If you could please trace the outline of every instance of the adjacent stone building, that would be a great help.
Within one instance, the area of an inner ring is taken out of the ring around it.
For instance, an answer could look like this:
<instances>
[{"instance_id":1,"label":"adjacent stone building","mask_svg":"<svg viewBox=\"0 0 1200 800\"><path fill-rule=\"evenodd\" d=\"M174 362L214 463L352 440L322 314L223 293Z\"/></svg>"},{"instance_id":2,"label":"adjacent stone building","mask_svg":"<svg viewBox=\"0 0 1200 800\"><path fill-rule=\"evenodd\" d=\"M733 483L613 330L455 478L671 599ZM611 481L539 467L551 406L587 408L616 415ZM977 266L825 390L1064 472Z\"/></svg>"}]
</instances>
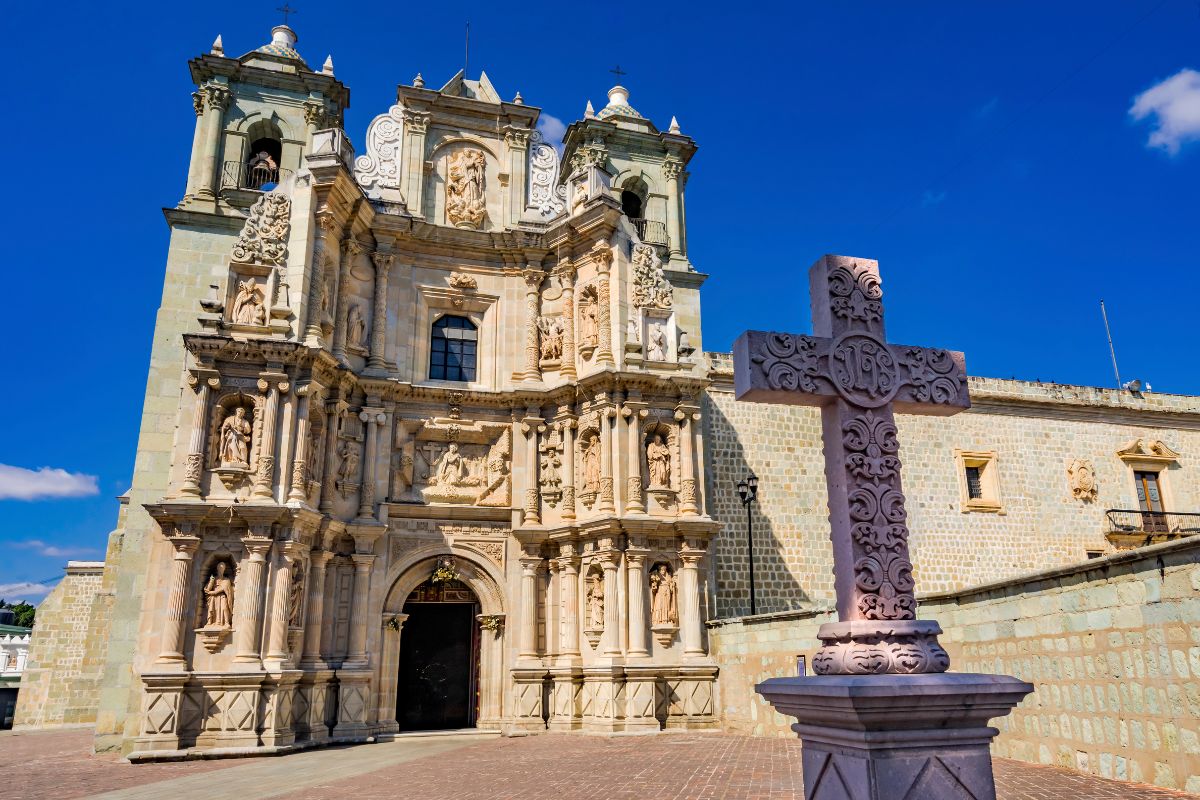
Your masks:
<instances>
[{"instance_id":1,"label":"adjacent stone building","mask_svg":"<svg viewBox=\"0 0 1200 800\"><path fill-rule=\"evenodd\" d=\"M752 471L761 479L754 528L755 582L760 613L786 613L813 632L833 594L818 411L736 402L729 356L701 350L700 290L705 278L688 256L684 187L696 145L673 119L663 131L632 107L622 86L568 127L561 152L536 129L540 111L517 96L505 103L486 75L457 75L436 89L418 75L367 128L357 157L341 122L350 97L328 60L316 71L301 58L293 30L279 25L270 44L234 59L220 45L191 62L197 123L184 197L165 214L172 229L132 488L110 547L88 639L97 643L96 746L150 759L199 748L258 753L433 727L612 732L744 725L755 707L747 686L797 655L786 636L750 665L729 632L748 609L747 519L734 485ZM1185 535L1196 528L1182 512L1200 510L1200 398L972 378L973 409L952 418L899 417L917 583L927 592L951 592ZM42 704L53 705L56 683L46 676ZM17 723L44 724L31 706Z\"/></svg>"}]
</instances>

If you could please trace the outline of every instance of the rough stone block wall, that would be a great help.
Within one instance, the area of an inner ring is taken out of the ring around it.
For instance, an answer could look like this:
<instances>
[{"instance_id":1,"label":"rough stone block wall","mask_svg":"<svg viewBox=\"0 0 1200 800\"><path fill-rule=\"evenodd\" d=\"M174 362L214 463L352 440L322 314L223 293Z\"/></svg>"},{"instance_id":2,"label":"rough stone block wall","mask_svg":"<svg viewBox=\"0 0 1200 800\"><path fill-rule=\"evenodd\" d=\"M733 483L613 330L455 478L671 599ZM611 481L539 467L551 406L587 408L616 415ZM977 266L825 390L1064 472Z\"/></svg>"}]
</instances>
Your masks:
<instances>
[{"instance_id":1,"label":"rough stone block wall","mask_svg":"<svg viewBox=\"0 0 1200 800\"><path fill-rule=\"evenodd\" d=\"M1167 511L1200 512L1200 398L1170 395L1144 395L1102 389L971 377L972 410L950 417L897 415L915 577L919 592L951 591L1083 560L1089 551L1107 551L1105 511L1112 508L1138 508L1132 469L1115 454L1133 439L1161 439L1182 454L1178 462L1161 473ZM729 355L709 353L714 383L705 397L705 447L708 464L708 513L722 523L713 564L717 617L747 614L749 607L746 513L737 497L736 482L752 471L760 477L759 501L754 507L755 582L758 613L772 613L834 600L819 409L814 408L738 402L733 398ZM1001 512L964 512L955 450L995 452ZM1095 501L1076 500L1070 489L1067 466L1076 457L1094 464L1099 493Z\"/></svg>"},{"instance_id":2,"label":"rough stone block wall","mask_svg":"<svg viewBox=\"0 0 1200 800\"><path fill-rule=\"evenodd\" d=\"M107 625L108 598L101 595L103 564L84 567L73 566L39 606L30 645L26 670L23 674L15 714L14 729L28 729L90 724L95 723L98 700L98 684L105 640L103 630ZM100 636L90 635L99 630Z\"/></svg>"},{"instance_id":3,"label":"rough stone block wall","mask_svg":"<svg viewBox=\"0 0 1200 800\"><path fill-rule=\"evenodd\" d=\"M972 590L922 598L919 617L937 619L945 631L942 637L955 671L1008 674L1032 682L1037 689L1009 716L992 722L1002 732L993 745L994 755L1057 765L1102 776L1200 792L1200 538L1194 538L1121 553ZM793 736L790 719L777 714L752 689L765 678L796 675L796 654L815 654L817 627L835 616L825 609L710 622L709 638L713 654L721 666L718 704L725 729L757 735Z\"/></svg>"}]
</instances>

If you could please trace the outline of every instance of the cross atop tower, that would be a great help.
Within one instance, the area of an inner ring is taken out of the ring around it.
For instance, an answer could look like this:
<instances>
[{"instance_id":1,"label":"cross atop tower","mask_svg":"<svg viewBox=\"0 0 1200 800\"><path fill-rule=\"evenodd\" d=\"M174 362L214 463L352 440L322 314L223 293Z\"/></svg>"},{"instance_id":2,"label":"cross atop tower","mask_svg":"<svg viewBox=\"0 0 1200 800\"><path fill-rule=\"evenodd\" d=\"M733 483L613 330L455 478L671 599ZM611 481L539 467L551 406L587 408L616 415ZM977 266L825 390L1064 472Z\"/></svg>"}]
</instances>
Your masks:
<instances>
[{"instance_id":1,"label":"cross atop tower","mask_svg":"<svg viewBox=\"0 0 1200 800\"><path fill-rule=\"evenodd\" d=\"M616 75L619 81L621 76L628 74L620 68L619 64L612 69L608 71L613 74Z\"/></svg>"},{"instance_id":2,"label":"cross atop tower","mask_svg":"<svg viewBox=\"0 0 1200 800\"><path fill-rule=\"evenodd\" d=\"M275 9L283 13L283 24L287 25L289 20L288 19L289 14L298 13L297 10L292 8L286 3L282 6Z\"/></svg>"}]
</instances>

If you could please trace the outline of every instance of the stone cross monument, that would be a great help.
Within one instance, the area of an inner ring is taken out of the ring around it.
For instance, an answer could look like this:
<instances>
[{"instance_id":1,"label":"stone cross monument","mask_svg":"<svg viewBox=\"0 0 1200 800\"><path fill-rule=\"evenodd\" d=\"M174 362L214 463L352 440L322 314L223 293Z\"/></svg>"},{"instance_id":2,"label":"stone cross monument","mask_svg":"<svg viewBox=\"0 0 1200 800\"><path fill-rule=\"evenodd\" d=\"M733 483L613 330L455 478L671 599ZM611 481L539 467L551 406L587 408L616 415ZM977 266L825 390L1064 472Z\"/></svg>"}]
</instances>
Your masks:
<instances>
[{"instance_id":1,"label":"stone cross monument","mask_svg":"<svg viewBox=\"0 0 1200 800\"><path fill-rule=\"evenodd\" d=\"M812 661L817 678L770 679L756 688L781 712L800 719L794 727L804 741L804 775L807 800L826 798L995 798L988 744L997 731L985 725L988 719L1008 713L1034 687L1008 676L945 674L950 660L936 638L942 632L935 620L917 620L894 412L949 415L970 407L962 352L889 344L885 338L881 283L876 261L826 255L809 270L814 336L749 331L734 344L736 394L739 400L820 406L839 622L823 624L817 634L822 646Z\"/></svg>"}]
</instances>

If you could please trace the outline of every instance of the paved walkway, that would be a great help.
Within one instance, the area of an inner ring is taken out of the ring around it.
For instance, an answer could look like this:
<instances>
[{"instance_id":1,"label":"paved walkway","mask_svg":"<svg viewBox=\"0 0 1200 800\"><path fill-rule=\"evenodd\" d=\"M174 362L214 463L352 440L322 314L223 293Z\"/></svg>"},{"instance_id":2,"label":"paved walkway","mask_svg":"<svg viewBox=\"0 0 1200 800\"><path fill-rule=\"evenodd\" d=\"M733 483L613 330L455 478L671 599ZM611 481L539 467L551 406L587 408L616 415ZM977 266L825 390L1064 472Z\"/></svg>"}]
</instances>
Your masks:
<instances>
[{"instance_id":1,"label":"paved walkway","mask_svg":"<svg viewBox=\"0 0 1200 800\"><path fill-rule=\"evenodd\" d=\"M475 735L408 738L372 745L316 750L278 757L132 765L113 756L91 756L88 729L26 734L0 733L0 762L8 766L0 796L14 800L65 800L89 796L109 800L220 800L255 800L283 796L291 800L370 800L417 796L425 800L746 800L801 800L799 742L719 734L674 734L645 737L605 737L546 735L510 739ZM1062 769L997 759L995 767L999 800L1178 800L1195 796L1151 787L1084 776Z\"/></svg>"}]
</instances>

